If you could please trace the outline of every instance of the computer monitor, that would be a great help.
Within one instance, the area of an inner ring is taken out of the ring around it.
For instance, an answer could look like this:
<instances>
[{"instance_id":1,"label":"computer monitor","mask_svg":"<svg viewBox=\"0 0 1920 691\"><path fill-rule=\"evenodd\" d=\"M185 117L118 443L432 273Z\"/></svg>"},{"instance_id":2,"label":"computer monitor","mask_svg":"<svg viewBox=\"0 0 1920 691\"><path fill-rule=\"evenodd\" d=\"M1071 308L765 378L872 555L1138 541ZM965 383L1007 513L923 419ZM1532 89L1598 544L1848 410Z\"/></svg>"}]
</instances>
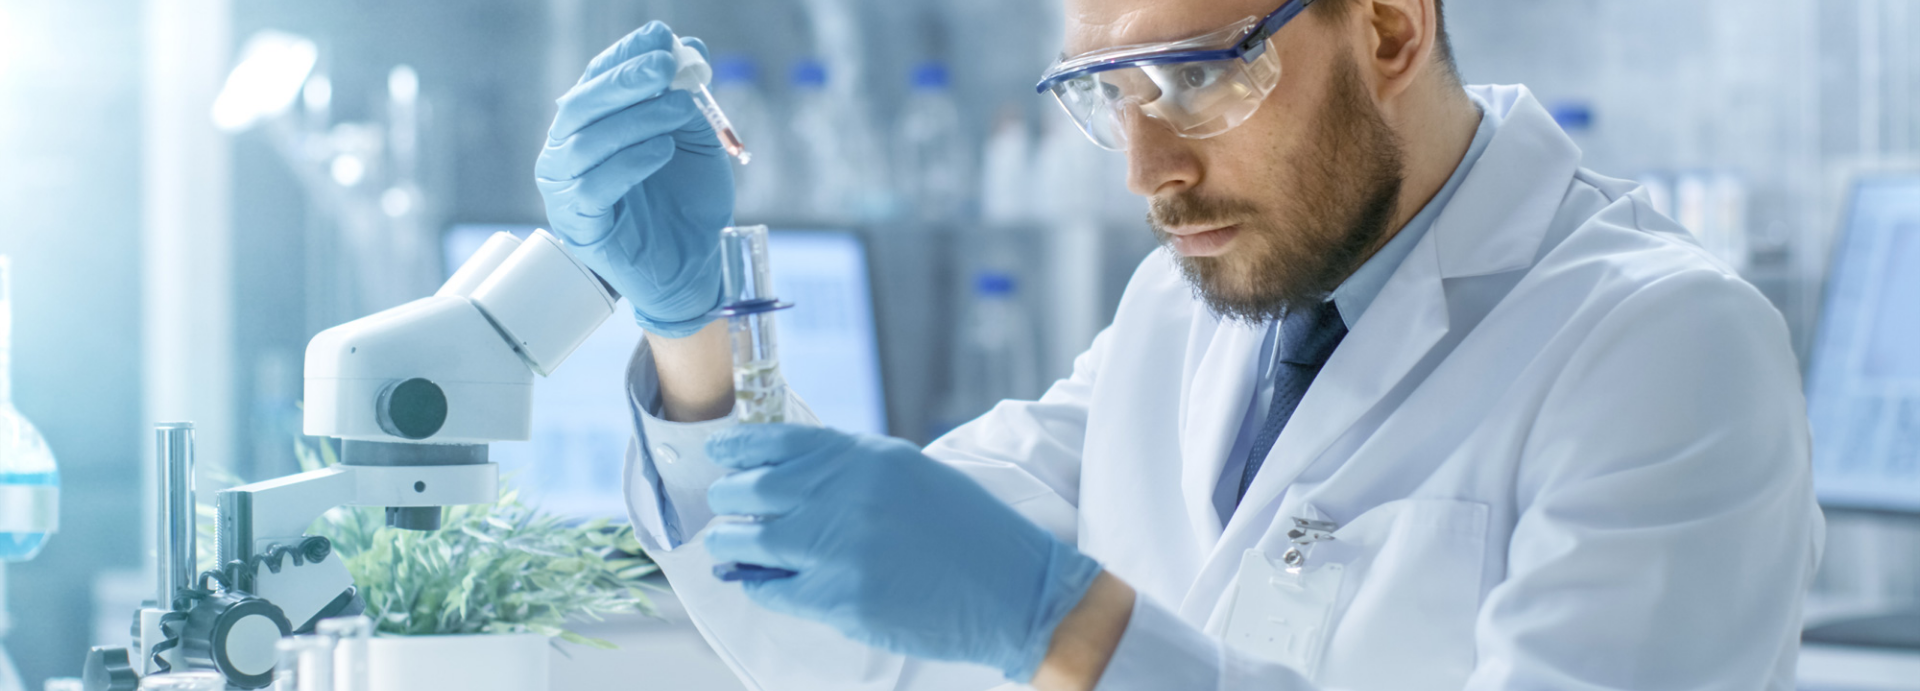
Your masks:
<instances>
[{"instance_id":1,"label":"computer monitor","mask_svg":"<svg viewBox=\"0 0 1920 691\"><path fill-rule=\"evenodd\" d=\"M886 420L865 245L852 232L776 229L769 234L769 254L777 294L797 307L778 313L779 343L785 379L826 425L854 432L885 434ZM622 461L633 428L624 388L625 366L643 333L631 317L630 307L622 299L613 316L550 376L535 380L531 441L493 443L490 453L526 501L558 513L584 517L624 517L626 513L621 484ZM493 233L504 230L526 237L532 226L464 225L450 229L442 244L449 275Z\"/></svg>"},{"instance_id":2,"label":"computer monitor","mask_svg":"<svg viewBox=\"0 0 1920 691\"><path fill-rule=\"evenodd\" d=\"M1832 265L1808 377L1808 403L1814 438L1814 478L1819 501L1829 508L1920 513L1920 175L1866 177L1854 184L1846 220L1834 245Z\"/></svg>"}]
</instances>

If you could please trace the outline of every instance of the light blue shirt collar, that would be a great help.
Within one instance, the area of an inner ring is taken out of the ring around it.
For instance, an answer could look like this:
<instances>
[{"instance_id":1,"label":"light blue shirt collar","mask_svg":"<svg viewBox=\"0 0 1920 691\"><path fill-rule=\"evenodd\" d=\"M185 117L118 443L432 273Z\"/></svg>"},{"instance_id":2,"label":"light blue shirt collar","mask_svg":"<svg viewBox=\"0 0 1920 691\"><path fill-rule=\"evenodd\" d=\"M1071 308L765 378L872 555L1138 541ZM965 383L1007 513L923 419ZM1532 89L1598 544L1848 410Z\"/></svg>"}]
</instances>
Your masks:
<instances>
[{"instance_id":1,"label":"light blue shirt collar","mask_svg":"<svg viewBox=\"0 0 1920 691\"><path fill-rule=\"evenodd\" d=\"M1332 297L1347 328L1352 329L1377 297L1381 290L1447 205L1477 160L1489 145L1498 128L1498 119L1489 115L1490 107L1478 96L1468 91L1468 96L1482 112L1482 117L1473 140L1459 165L1448 180L1423 209L1418 213L1384 246L1334 290Z\"/></svg>"}]
</instances>

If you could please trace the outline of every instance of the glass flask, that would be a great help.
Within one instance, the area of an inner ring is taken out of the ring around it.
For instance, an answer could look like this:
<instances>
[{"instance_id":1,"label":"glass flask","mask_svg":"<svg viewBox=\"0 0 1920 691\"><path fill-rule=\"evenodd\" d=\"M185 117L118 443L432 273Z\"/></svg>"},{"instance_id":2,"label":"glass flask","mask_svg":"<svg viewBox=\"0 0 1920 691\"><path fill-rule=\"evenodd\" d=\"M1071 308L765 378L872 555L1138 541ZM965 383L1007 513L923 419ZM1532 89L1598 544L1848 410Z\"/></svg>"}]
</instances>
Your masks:
<instances>
[{"instance_id":1,"label":"glass flask","mask_svg":"<svg viewBox=\"0 0 1920 691\"><path fill-rule=\"evenodd\" d=\"M54 457L38 430L12 405L11 392L12 295L10 258L0 254L0 561L27 561L37 555L57 525L59 477Z\"/></svg>"}]
</instances>

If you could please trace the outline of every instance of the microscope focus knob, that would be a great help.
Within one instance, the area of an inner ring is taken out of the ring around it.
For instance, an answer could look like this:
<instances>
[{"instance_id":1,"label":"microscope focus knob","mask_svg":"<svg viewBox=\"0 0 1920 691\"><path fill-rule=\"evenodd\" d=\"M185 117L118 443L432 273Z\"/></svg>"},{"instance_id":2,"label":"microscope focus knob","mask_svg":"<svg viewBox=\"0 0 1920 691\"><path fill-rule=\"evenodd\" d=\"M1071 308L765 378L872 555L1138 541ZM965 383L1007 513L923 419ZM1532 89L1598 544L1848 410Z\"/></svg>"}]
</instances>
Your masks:
<instances>
[{"instance_id":1,"label":"microscope focus knob","mask_svg":"<svg viewBox=\"0 0 1920 691\"><path fill-rule=\"evenodd\" d=\"M292 634L292 627L281 609L267 600L235 591L226 591L197 601L189 611L182 630L169 633L180 637L180 658L187 669L212 669L224 676L229 686L241 689L261 689L271 684L277 656L276 645L280 639Z\"/></svg>"},{"instance_id":2,"label":"microscope focus knob","mask_svg":"<svg viewBox=\"0 0 1920 691\"><path fill-rule=\"evenodd\" d=\"M389 434L406 439L417 440L430 437L439 431L445 422L448 412L447 398L440 386L424 378L412 378L392 384L381 391L376 404L376 417L381 428Z\"/></svg>"}]
</instances>

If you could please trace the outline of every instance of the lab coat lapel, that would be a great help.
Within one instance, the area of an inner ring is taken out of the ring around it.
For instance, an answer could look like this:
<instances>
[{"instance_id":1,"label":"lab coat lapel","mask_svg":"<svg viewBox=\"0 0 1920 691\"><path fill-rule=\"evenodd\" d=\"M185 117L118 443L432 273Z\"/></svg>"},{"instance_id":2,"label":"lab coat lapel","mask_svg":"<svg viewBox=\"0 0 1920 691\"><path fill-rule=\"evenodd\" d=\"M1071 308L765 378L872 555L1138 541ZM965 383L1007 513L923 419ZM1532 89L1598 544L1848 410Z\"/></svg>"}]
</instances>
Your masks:
<instances>
[{"instance_id":1,"label":"lab coat lapel","mask_svg":"<svg viewBox=\"0 0 1920 691\"><path fill-rule=\"evenodd\" d=\"M1447 331L1448 316L1432 233L1422 239L1383 289L1373 305L1328 360L1282 432L1233 516L1216 541L1190 592L1179 608L1183 618L1198 626L1206 626L1226 602L1221 599L1238 570L1244 551L1256 547L1280 517L1275 515L1285 491L1307 467L1394 387Z\"/></svg>"},{"instance_id":2,"label":"lab coat lapel","mask_svg":"<svg viewBox=\"0 0 1920 691\"><path fill-rule=\"evenodd\" d=\"M1502 119L1499 131L1427 235L1415 247L1321 371L1283 431L1228 525L1223 530L1180 613L1195 624L1207 622L1237 569L1244 551L1255 546L1281 517L1276 514L1289 486L1396 388L1451 330L1445 279L1498 273L1529 267L1578 165L1580 152L1524 87L1474 87L1490 106L1489 114Z\"/></svg>"},{"instance_id":3,"label":"lab coat lapel","mask_svg":"<svg viewBox=\"0 0 1920 691\"><path fill-rule=\"evenodd\" d=\"M1431 234L1416 245L1363 318L1330 357L1283 430L1227 528L1222 543L1248 543L1265 532L1274 519L1273 506L1291 484L1342 435L1389 393L1448 331L1448 311Z\"/></svg>"},{"instance_id":4,"label":"lab coat lapel","mask_svg":"<svg viewBox=\"0 0 1920 691\"><path fill-rule=\"evenodd\" d=\"M1180 446L1183 458L1181 489L1189 520L1199 545L1210 546L1220 537L1222 527L1213 503L1213 494L1250 403L1257 374L1264 329L1208 316L1196 319L1190 343L1182 413Z\"/></svg>"}]
</instances>

